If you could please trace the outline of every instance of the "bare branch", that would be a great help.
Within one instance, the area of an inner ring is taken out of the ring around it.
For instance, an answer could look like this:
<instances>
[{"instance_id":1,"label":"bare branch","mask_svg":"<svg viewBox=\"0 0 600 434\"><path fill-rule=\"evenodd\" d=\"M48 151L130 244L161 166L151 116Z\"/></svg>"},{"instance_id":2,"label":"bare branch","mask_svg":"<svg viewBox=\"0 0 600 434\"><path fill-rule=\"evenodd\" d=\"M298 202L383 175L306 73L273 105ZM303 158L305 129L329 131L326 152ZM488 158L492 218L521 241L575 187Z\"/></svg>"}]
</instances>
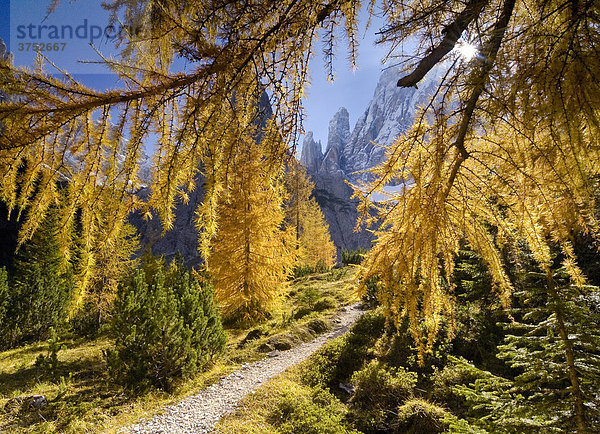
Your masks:
<instances>
[{"instance_id":1,"label":"bare branch","mask_svg":"<svg viewBox=\"0 0 600 434\"><path fill-rule=\"evenodd\" d=\"M488 2L488 0L471 0L465 8L452 23L448 25L443 29L444 37L438 46L433 49L432 52L421 60L415 70L410 74L399 79L397 83L397 87L409 87L414 86L448 53L453 49L456 43L471 22L478 17L481 12Z\"/></svg>"},{"instance_id":2,"label":"bare branch","mask_svg":"<svg viewBox=\"0 0 600 434\"><path fill-rule=\"evenodd\" d=\"M516 0L506 0L503 5L503 10L495 26L490 40L487 45L489 47L485 52L485 62L480 71L476 85L467 103L459 128L458 136L453 145L459 151L459 155L455 161L451 171L446 190L446 195L449 193L459 169L463 162L468 158L469 154L464 145L467 132L476 106L480 96L484 89L485 81L489 74L495 63L495 59L499 50L507 27L513 11Z\"/></svg>"}]
</instances>

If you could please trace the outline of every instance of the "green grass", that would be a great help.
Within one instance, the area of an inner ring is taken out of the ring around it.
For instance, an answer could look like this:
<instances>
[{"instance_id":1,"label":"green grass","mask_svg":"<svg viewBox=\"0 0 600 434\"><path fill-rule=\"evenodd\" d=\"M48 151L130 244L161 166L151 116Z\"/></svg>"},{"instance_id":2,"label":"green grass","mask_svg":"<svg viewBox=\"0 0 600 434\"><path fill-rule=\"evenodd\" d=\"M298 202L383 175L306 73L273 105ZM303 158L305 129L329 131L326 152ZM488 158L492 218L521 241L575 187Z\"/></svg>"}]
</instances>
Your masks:
<instances>
[{"instance_id":1,"label":"green grass","mask_svg":"<svg viewBox=\"0 0 600 434\"><path fill-rule=\"evenodd\" d=\"M322 388L308 386L302 383L300 376L301 367L294 367L285 373L272 379L257 391L244 399L238 411L231 415L225 416L217 426L216 432L224 434L251 433L284 433L321 434L356 433L347 424L345 420L348 411L345 405L329 392Z\"/></svg>"},{"instance_id":2,"label":"green grass","mask_svg":"<svg viewBox=\"0 0 600 434\"><path fill-rule=\"evenodd\" d=\"M106 372L102 351L110 346L110 338L102 336L94 340L74 339L63 340L67 348L57 354L60 362L59 380L51 381L35 367L35 361L39 354L46 354L48 345L44 343L37 343L0 353L0 432L64 432L69 433L92 432L112 432L151 415L161 408L215 382L244 363L260 359L265 355L258 351L263 344L281 339L288 339L293 345L313 338L315 319L325 319L342 306L355 302L357 298L352 288L352 268L348 267L320 274L298 278L292 281L282 296L280 306L269 321L247 327L227 327L228 341L226 354L206 371L180 386L171 394L153 390L143 395L137 396L112 383ZM6 403L12 398L36 394L45 395L49 402L47 407L39 411L15 408L5 409ZM259 328L262 336L245 344L241 344L249 331Z\"/></svg>"},{"instance_id":3,"label":"green grass","mask_svg":"<svg viewBox=\"0 0 600 434\"><path fill-rule=\"evenodd\" d=\"M376 353L372 351L384 330L383 317L380 310L367 312L345 335L329 341L307 359L280 375L271 379L259 390L243 399L235 413L226 416L217 424L216 431L222 434L257 433L300 434L326 434L370 432L434 433L447 432L476 432L440 404L427 400L417 395L422 392L416 388L417 374L402 368L394 368L375 360ZM339 388L338 384L350 382L356 390L351 394Z\"/></svg>"}]
</instances>

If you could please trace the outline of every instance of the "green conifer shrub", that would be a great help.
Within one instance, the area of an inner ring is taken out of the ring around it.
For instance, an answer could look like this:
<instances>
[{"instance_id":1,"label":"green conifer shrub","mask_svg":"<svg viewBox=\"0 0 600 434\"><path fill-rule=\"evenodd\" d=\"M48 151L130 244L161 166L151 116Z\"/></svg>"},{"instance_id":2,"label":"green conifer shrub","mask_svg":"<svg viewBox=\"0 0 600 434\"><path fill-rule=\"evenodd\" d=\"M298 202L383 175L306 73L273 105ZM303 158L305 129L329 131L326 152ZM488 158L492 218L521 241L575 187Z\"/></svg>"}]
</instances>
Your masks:
<instances>
[{"instance_id":1,"label":"green conifer shrub","mask_svg":"<svg viewBox=\"0 0 600 434\"><path fill-rule=\"evenodd\" d=\"M289 278L291 281L298 278L305 277L312 274L321 273L325 273L329 269L321 259L314 265L295 265L292 270L292 272Z\"/></svg>"},{"instance_id":2,"label":"green conifer shrub","mask_svg":"<svg viewBox=\"0 0 600 434\"><path fill-rule=\"evenodd\" d=\"M414 388L417 382L417 374L404 369L390 367L380 362L372 362L352 375L351 382L355 386L355 391L351 399L352 406L351 419L355 427L362 432L388 432L396 422L395 409L406 400L412 397Z\"/></svg>"},{"instance_id":3,"label":"green conifer shrub","mask_svg":"<svg viewBox=\"0 0 600 434\"><path fill-rule=\"evenodd\" d=\"M398 407L395 426L389 432L408 434L420 434L424 433L433 434L447 432L450 425L450 420L457 421L454 417L444 409L428 401L418 398L413 398ZM452 432L458 432L453 430Z\"/></svg>"},{"instance_id":4,"label":"green conifer shrub","mask_svg":"<svg viewBox=\"0 0 600 434\"><path fill-rule=\"evenodd\" d=\"M38 370L39 377L45 377L53 381L58 381L60 376L60 370L61 364L58 358L58 353L61 351L66 349L66 345L60 341L61 340L52 326L49 330L48 348L46 355L42 354L38 355L35 362L35 366Z\"/></svg>"},{"instance_id":5,"label":"green conifer shrub","mask_svg":"<svg viewBox=\"0 0 600 434\"><path fill-rule=\"evenodd\" d=\"M342 264L347 265L352 264L357 265L361 264L363 260L365 255L368 251L366 248L359 247L355 250L350 250L342 249Z\"/></svg>"},{"instance_id":6,"label":"green conifer shrub","mask_svg":"<svg viewBox=\"0 0 600 434\"><path fill-rule=\"evenodd\" d=\"M409 332L409 322L408 318L404 318L400 323L397 328L388 327L385 332L378 340L374 346L373 350L377 358L391 367L401 368L401 367L418 374L419 378L418 387L424 388L428 388L431 380L431 376L436 369L440 369L446 364L448 355L451 349L451 343L448 334L448 326L444 325L430 351L424 354L421 361L413 339Z\"/></svg>"},{"instance_id":7,"label":"green conifer shrub","mask_svg":"<svg viewBox=\"0 0 600 434\"><path fill-rule=\"evenodd\" d=\"M174 261L168 266L161 260L145 258L143 268L133 271L119 286L111 327L115 342L114 347L104 352L110 375L120 383L138 390L152 386L170 391L179 380L191 377L201 369L218 354L223 351L226 339L219 313L213 300L213 289L207 284L201 285L193 273L184 268L182 261Z\"/></svg>"},{"instance_id":8,"label":"green conifer shrub","mask_svg":"<svg viewBox=\"0 0 600 434\"><path fill-rule=\"evenodd\" d=\"M454 414L460 417L464 417L467 410L472 411L466 401L463 395L456 392L456 386L470 385L481 379L489 378L497 378L488 372L474 366L472 363L461 357L449 356L447 365L438 371L437 368L431 378L430 397L435 402L442 403ZM480 415L485 417L485 414Z\"/></svg>"},{"instance_id":9,"label":"green conifer shrub","mask_svg":"<svg viewBox=\"0 0 600 434\"><path fill-rule=\"evenodd\" d=\"M289 382L287 389L276 390L278 397L267 418L268 422L275 427L279 433L290 434L334 434L343 433L354 434L358 432L349 427L346 419L347 409L335 396L325 389L317 387L310 388Z\"/></svg>"}]
</instances>

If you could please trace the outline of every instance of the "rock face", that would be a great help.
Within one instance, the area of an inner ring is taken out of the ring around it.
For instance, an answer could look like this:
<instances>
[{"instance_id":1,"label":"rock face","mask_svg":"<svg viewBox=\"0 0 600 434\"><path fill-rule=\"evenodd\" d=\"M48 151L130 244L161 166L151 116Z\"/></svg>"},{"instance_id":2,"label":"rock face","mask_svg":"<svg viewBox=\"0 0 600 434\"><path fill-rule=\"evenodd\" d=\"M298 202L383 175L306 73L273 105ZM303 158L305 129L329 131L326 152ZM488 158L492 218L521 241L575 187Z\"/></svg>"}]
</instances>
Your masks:
<instances>
[{"instance_id":1,"label":"rock face","mask_svg":"<svg viewBox=\"0 0 600 434\"><path fill-rule=\"evenodd\" d=\"M143 251L150 250L156 255L163 255L169 260L177 254L182 255L187 266L195 266L202 262L198 249L199 245L198 234L195 227L195 212L203 197L203 192L202 188L197 188L189 194L189 200L187 204L177 200L175 211L175 218L172 229L163 233L163 227L157 215L150 220L144 220L139 213L134 213L129 217L130 223L137 227L140 237L140 242ZM142 197L151 194L147 187L136 193ZM196 184L202 185L201 181Z\"/></svg>"},{"instance_id":2,"label":"rock face","mask_svg":"<svg viewBox=\"0 0 600 434\"><path fill-rule=\"evenodd\" d=\"M341 159L344 149L348 142L350 135L349 114L345 107L341 107L329 123L329 129L327 147L325 155L319 165L319 171L324 173L335 174L339 172L343 175L343 172L340 166Z\"/></svg>"},{"instance_id":3,"label":"rock face","mask_svg":"<svg viewBox=\"0 0 600 434\"><path fill-rule=\"evenodd\" d=\"M372 239L372 235L366 231L354 232L354 228L358 217L357 210L358 201L350 199L352 194L352 188L345 183L346 179L343 175L326 175L313 176L315 187L313 194L316 200L319 204L327 221L332 239L338 250L338 259L341 260L341 249L354 250L360 247L370 247Z\"/></svg>"},{"instance_id":4,"label":"rock face","mask_svg":"<svg viewBox=\"0 0 600 434\"><path fill-rule=\"evenodd\" d=\"M384 158L385 146L391 145L395 138L409 128L412 124L419 106L426 103L435 90L440 77L439 72L434 70L419 84L419 88L397 88L398 72L394 69L388 69L382 73L372 99L364 113L358 120L352 132L350 130L348 111L342 106L330 121L328 139L325 154L316 162L319 154L315 149L321 150L320 143L315 142L312 132L307 133L304 146L309 145L308 150L303 148L301 162L307 169L315 185L314 195L321 207L329 225L332 238L339 250L343 248L351 250L361 247L370 247L372 235L367 231L354 232L357 216L356 206L358 201L351 199L352 189L347 183L368 179L368 174L360 173L381 163Z\"/></svg>"},{"instance_id":5,"label":"rock face","mask_svg":"<svg viewBox=\"0 0 600 434\"><path fill-rule=\"evenodd\" d=\"M318 171L323 157L322 151L321 142L316 142L313 138L312 132L310 132L305 135L303 143L302 151L300 161L301 164L306 167L309 171L314 172Z\"/></svg>"},{"instance_id":6,"label":"rock face","mask_svg":"<svg viewBox=\"0 0 600 434\"><path fill-rule=\"evenodd\" d=\"M341 107L331 120L329 124L327 150L334 148L339 150L343 150L350 136L349 113L345 107Z\"/></svg>"},{"instance_id":7,"label":"rock face","mask_svg":"<svg viewBox=\"0 0 600 434\"><path fill-rule=\"evenodd\" d=\"M398 88L396 84L399 76L395 69L391 68L383 72L374 93L373 98L363 115L359 118L344 150L341 159L344 171L352 178L364 178L364 176L355 173L377 166L383 161L385 151L384 147L392 144L394 139L411 127L419 107L427 103L435 90L440 80L440 70L432 70L420 84L418 88Z\"/></svg>"}]
</instances>

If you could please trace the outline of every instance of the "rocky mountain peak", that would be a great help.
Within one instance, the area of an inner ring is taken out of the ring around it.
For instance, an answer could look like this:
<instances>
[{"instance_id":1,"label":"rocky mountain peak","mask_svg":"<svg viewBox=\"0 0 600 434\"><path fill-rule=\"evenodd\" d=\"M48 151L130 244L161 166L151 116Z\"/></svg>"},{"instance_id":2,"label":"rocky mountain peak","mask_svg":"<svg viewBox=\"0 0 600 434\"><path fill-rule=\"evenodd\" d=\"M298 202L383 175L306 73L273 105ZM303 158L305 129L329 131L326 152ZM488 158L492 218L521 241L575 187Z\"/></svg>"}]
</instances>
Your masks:
<instances>
[{"instance_id":1,"label":"rocky mountain peak","mask_svg":"<svg viewBox=\"0 0 600 434\"><path fill-rule=\"evenodd\" d=\"M320 166L320 171L331 174L341 171L341 163L340 158L343 154L344 148L348 142L350 136L349 113L345 107L341 107L331 120L329 124L329 129L327 146L327 150Z\"/></svg>"},{"instance_id":2,"label":"rocky mountain peak","mask_svg":"<svg viewBox=\"0 0 600 434\"><path fill-rule=\"evenodd\" d=\"M363 175L351 175L355 172L362 171L378 165L383 161L385 151L383 147L391 145L395 138L407 130L413 123L418 108L429 100L440 80L441 68L434 68L417 87L403 88L397 87L398 71L391 68L383 72L376 87L373 98L363 114L358 120L340 158L343 162L344 170L349 177L359 177Z\"/></svg>"},{"instance_id":3,"label":"rocky mountain peak","mask_svg":"<svg viewBox=\"0 0 600 434\"><path fill-rule=\"evenodd\" d=\"M349 113L345 107L341 107L331 120L329 123L329 129L327 147L328 152L332 147L340 150L344 148L350 136Z\"/></svg>"},{"instance_id":4,"label":"rocky mountain peak","mask_svg":"<svg viewBox=\"0 0 600 434\"><path fill-rule=\"evenodd\" d=\"M304 138L301 155L300 162L309 172L313 173L318 171L323 157L321 145L320 141L315 141L312 132L308 132Z\"/></svg>"},{"instance_id":5,"label":"rocky mountain peak","mask_svg":"<svg viewBox=\"0 0 600 434\"><path fill-rule=\"evenodd\" d=\"M5 60L7 56L7 47L2 38L0 38L0 59Z\"/></svg>"},{"instance_id":6,"label":"rocky mountain peak","mask_svg":"<svg viewBox=\"0 0 600 434\"><path fill-rule=\"evenodd\" d=\"M351 199L352 191L346 181L369 180L369 174L358 173L380 164L383 160L386 146L391 145L396 138L411 126L419 107L428 101L440 80L442 71L434 69L419 83L418 88L398 88L396 83L399 77L398 71L391 68L382 73L375 90L372 100L350 134L349 115L345 108L340 108L330 122L326 154L322 157L320 144L316 144L310 132L305 138L301 161L315 183L314 196L320 205L330 228L332 238L338 249L344 248L352 250L359 246L366 247L371 246L372 234L366 231L354 232L357 215L357 200Z\"/></svg>"}]
</instances>

